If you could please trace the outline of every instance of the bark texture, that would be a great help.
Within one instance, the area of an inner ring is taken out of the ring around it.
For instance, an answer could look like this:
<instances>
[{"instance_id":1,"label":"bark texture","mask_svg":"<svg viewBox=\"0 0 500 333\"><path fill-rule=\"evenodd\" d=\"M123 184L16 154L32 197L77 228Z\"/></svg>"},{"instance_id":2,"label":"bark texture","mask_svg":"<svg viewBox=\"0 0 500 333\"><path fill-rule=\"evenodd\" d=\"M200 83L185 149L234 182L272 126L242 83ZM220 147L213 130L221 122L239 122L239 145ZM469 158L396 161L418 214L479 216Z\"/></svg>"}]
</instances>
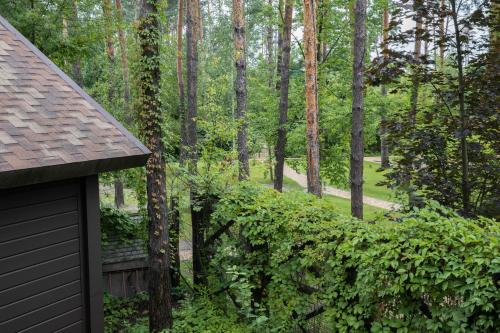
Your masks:
<instances>
[{"instance_id":1,"label":"bark texture","mask_svg":"<svg viewBox=\"0 0 500 333\"><path fill-rule=\"evenodd\" d=\"M420 79L420 58L421 54L422 34L423 30L422 26L423 16L422 9L423 11L423 0L414 0L414 9L416 13L416 19L415 17L416 25L415 31L414 52L414 62L412 78L412 87L410 101L410 111L408 117L409 124L412 129L416 123L416 118L418 111L418 106Z\"/></svg>"},{"instance_id":2,"label":"bark texture","mask_svg":"<svg viewBox=\"0 0 500 333\"><path fill-rule=\"evenodd\" d=\"M276 164L275 168L274 187L277 190L281 192L283 185L283 173L285 157L286 137L286 127L288 119L288 106L289 84L289 69L291 45L291 32L293 13L293 0L286 0L285 9L285 19L283 25L283 31L279 33L283 36L282 43L282 47L279 51L281 54L282 63L280 67L280 93L279 116L277 139L275 150Z\"/></svg>"},{"instance_id":3,"label":"bark texture","mask_svg":"<svg viewBox=\"0 0 500 333\"><path fill-rule=\"evenodd\" d=\"M186 0L186 45L187 101L186 133L188 165L189 172L192 177L196 174L196 167L198 158L196 149L197 141L197 126L196 122L197 112L198 60L197 23L196 8L198 4L197 0ZM195 286L201 286L205 284L205 280L203 260L203 242L204 244L203 221L199 215L199 210L195 207L199 204L194 182L191 181L190 188L190 197L192 228L193 264L193 281Z\"/></svg>"},{"instance_id":4,"label":"bark texture","mask_svg":"<svg viewBox=\"0 0 500 333\"><path fill-rule=\"evenodd\" d=\"M116 176L114 180L114 183L115 197L114 199L115 205L118 209L124 205L124 190L123 183L120 178Z\"/></svg>"},{"instance_id":5,"label":"bark texture","mask_svg":"<svg viewBox=\"0 0 500 333\"><path fill-rule=\"evenodd\" d=\"M305 88L306 110L306 130L307 152L307 170L308 192L321 197L321 186L319 170L319 141L318 118L318 103L317 80L317 62L316 53L317 47L315 11L316 12L315 0L304 0L304 39L305 69Z\"/></svg>"},{"instance_id":6,"label":"bark texture","mask_svg":"<svg viewBox=\"0 0 500 333\"><path fill-rule=\"evenodd\" d=\"M238 124L237 139L237 143L239 170L239 180L246 180L249 176L249 160L247 142L247 122L246 118L247 100L246 73L246 50L245 31L244 8L243 0L232 0L232 7L233 35L234 40L236 76L234 85L236 97L236 102L235 117Z\"/></svg>"},{"instance_id":7,"label":"bark texture","mask_svg":"<svg viewBox=\"0 0 500 333\"><path fill-rule=\"evenodd\" d=\"M159 332L172 326L172 313L170 269L170 254L167 218L166 191L166 175L163 154L164 150L161 125L162 121L160 102L160 62L159 45L160 41L159 6L159 1L141 0L140 9L140 18L138 31L141 51L140 60L141 67L140 74L140 93L141 99L139 116L142 127L141 131L147 145L152 153L146 165L147 183L147 206L149 221L149 239L148 244L149 266L149 322L150 332Z\"/></svg>"},{"instance_id":8,"label":"bark texture","mask_svg":"<svg viewBox=\"0 0 500 333\"><path fill-rule=\"evenodd\" d=\"M353 61L352 106L351 152L350 161L351 200L351 212L353 216L362 219L363 217L363 156L363 112L364 104L363 95L364 91L363 86L365 48L366 42L366 0L356 0L354 11Z\"/></svg>"},{"instance_id":9,"label":"bark texture","mask_svg":"<svg viewBox=\"0 0 500 333\"><path fill-rule=\"evenodd\" d=\"M182 50L183 42L183 36L184 4L184 0L179 0L178 3L177 32L177 55L176 53L177 60L176 64L177 74L178 87L179 101L179 116L180 136L179 159L180 164L183 165L186 158L187 135L186 130L186 121L185 98L185 88L183 74L183 65L182 58L183 54Z\"/></svg>"},{"instance_id":10,"label":"bark texture","mask_svg":"<svg viewBox=\"0 0 500 333\"><path fill-rule=\"evenodd\" d=\"M125 22L121 0L115 0L115 6L117 14L118 24L118 32L121 61L122 73L124 85L123 92L124 104L125 102L126 119L129 124L131 123L133 118L131 113L130 106L130 82L129 75L128 56L126 39L124 27Z\"/></svg>"},{"instance_id":11,"label":"bark texture","mask_svg":"<svg viewBox=\"0 0 500 333\"><path fill-rule=\"evenodd\" d=\"M277 47L278 51L277 54L276 69L276 73L278 78L276 82L276 90L279 91L280 89L280 85L281 81L280 80L282 60L282 53L283 45L282 47L283 39L283 35L284 13L284 0L279 0L278 5L278 15L279 13L278 30Z\"/></svg>"},{"instance_id":12,"label":"bark texture","mask_svg":"<svg viewBox=\"0 0 500 333\"><path fill-rule=\"evenodd\" d=\"M169 224L169 242L171 251L170 254L170 261L171 265L170 267L171 285L173 290L180 287L180 282L181 278L180 273L180 254L179 250L180 232L180 221L179 200L178 196L172 195L170 199Z\"/></svg>"},{"instance_id":13,"label":"bark texture","mask_svg":"<svg viewBox=\"0 0 500 333\"><path fill-rule=\"evenodd\" d=\"M444 69L444 62L445 50L446 38L445 25L446 9L445 0L440 0L440 7L439 28L439 60L440 70L443 71Z\"/></svg>"},{"instance_id":14,"label":"bark texture","mask_svg":"<svg viewBox=\"0 0 500 333\"><path fill-rule=\"evenodd\" d=\"M458 11L456 0L450 0L451 9L454 28L456 53L458 72L458 89L459 107L461 132L460 137L461 163L462 178L461 181L462 193L463 213L468 216L471 212L470 197L469 170L468 144L467 140L468 132L468 115L465 106L465 84L463 66L463 59L462 38L459 24Z\"/></svg>"},{"instance_id":15,"label":"bark texture","mask_svg":"<svg viewBox=\"0 0 500 333\"><path fill-rule=\"evenodd\" d=\"M379 131L380 139L381 161L381 169L386 169L390 167L389 150L388 142L387 137L388 133L387 128L387 121L386 112L387 112L384 105L381 110L380 133ZM388 39L389 21L389 17L388 8L385 6L383 14L383 56L386 62L389 56ZM381 94L384 100L386 99L387 93L386 87L383 84L381 87Z\"/></svg>"}]
</instances>

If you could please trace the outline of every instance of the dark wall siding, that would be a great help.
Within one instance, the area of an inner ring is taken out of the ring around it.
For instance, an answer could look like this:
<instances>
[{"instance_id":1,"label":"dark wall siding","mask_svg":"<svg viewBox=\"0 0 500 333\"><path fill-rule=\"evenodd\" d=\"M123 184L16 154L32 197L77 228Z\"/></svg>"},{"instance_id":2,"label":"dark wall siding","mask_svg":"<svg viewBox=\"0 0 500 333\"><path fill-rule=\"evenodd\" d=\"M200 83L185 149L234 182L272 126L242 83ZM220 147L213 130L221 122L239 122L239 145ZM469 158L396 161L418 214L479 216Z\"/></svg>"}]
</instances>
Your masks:
<instances>
[{"instance_id":1,"label":"dark wall siding","mask_svg":"<svg viewBox=\"0 0 500 333\"><path fill-rule=\"evenodd\" d=\"M55 183L39 186L0 191L0 333L19 332L83 332L86 312L85 304L86 281L85 248L85 229L82 225L83 210L85 206L82 191L86 187L80 180L61 183Z\"/></svg>"}]
</instances>

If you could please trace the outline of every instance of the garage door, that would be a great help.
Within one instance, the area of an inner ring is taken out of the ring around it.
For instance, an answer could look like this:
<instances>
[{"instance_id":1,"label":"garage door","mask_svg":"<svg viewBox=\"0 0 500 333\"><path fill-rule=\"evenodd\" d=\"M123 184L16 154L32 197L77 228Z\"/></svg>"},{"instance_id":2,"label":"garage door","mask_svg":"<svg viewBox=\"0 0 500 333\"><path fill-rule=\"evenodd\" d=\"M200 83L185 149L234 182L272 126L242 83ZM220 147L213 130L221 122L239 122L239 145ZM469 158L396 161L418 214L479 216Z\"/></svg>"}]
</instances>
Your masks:
<instances>
[{"instance_id":1,"label":"garage door","mask_svg":"<svg viewBox=\"0 0 500 333\"><path fill-rule=\"evenodd\" d=\"M0 192L0 333L21 332L84 332L84 300L82 258L82 244L80 244L81 226L81 191L78 183L70 184L55 184Z\"/></svg>"}]
</instances>

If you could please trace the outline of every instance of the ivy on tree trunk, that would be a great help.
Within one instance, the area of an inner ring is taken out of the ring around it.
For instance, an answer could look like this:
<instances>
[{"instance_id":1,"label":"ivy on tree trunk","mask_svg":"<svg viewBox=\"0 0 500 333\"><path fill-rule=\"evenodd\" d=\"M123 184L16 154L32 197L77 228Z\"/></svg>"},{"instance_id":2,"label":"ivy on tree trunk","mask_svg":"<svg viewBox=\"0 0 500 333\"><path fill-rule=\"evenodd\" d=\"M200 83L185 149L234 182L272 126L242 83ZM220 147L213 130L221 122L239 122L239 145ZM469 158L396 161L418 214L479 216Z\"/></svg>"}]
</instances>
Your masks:
<instances>
[{"instance_id":1,"label":"ivy on tree trunk","mask_svg":"<svg viewBox=\"0 0 500 333\"><path fill-rule=\"evenodd\" d=\"M138 31L141 51L140 60L140 96L141 100L139 112L140 122L142 126L141 133L152 153L146 164L147 188L147 208L149 220L149 238L148 245L149 267L149 320L150 332L159 332L172 326L171 282L169 273L170 265L170 251L167 219L165 162L163 157L164 149L161 126L163 119L161 112L160 97L160 59L159 48L160 42L159 1L141 0L140 17Z\"/></svg>"}]
</instances>

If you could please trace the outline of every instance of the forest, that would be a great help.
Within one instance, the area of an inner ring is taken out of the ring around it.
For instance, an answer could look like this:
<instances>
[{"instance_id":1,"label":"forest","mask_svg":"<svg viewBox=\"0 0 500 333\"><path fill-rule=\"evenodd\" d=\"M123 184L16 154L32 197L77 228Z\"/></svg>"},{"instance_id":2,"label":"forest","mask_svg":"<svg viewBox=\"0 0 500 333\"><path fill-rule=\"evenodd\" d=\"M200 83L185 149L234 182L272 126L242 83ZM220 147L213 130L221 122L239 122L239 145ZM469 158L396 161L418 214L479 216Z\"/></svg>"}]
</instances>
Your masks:
<instances>
[{"instance_id":1,"label":"forest","mask_svg":"<svg viewBox=\"0 0 500 333\"><path fill-rule=\"evenodd\" d=\"M477 332L498 332L500 325L500 160L499 103L500 77L500 4L489 0L0 0L0 14L7 20L152 151L145 167L106 173L99 175L102 243L139 241L148 257L147 290L126 297L104 294L105 332Z\"/></svg>"}]
</instances>

